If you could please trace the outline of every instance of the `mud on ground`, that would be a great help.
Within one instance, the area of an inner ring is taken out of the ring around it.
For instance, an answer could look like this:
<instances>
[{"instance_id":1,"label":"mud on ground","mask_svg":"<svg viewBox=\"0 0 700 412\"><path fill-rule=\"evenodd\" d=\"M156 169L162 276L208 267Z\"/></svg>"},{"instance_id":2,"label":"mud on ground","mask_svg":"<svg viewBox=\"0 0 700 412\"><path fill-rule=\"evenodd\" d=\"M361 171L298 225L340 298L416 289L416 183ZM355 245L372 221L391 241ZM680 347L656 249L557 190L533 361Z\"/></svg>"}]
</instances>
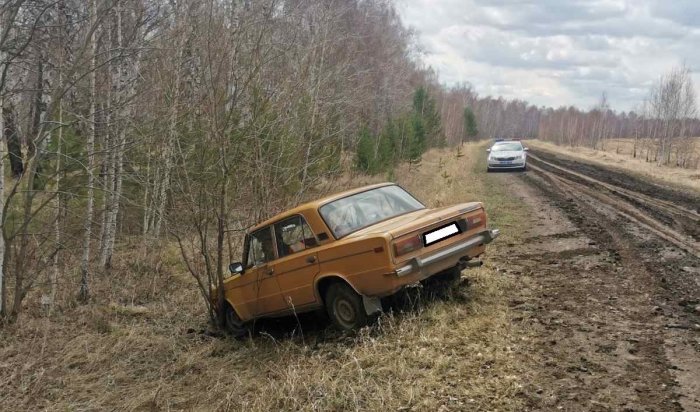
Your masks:
<instances>
[{"instance_id":1,"label":"mud on ground","mask_svg":"<svg viewBox=\"0 0 700 412\"><path fill-rule=\"evenodd\" d=\"M531 224L522 240L511 243L509 252L495 259L507 274L522 286L510 302L514 322L520 325L525 343L529 348L533 368L522 394L531 410L587 410L700 411L700 325L700 262L698 258L670 244L642 225L622 217L615 202L607 204L558 178L549 170L532 170L523 174L498 174L496 178L532 211ZM577 163L574 168L578 172L658 199L692 207L696 195L658 188L652 183L615 174L597 166ZM571 165L539 151L538 155L565 167Z\"/></svg>"}]
</instances>

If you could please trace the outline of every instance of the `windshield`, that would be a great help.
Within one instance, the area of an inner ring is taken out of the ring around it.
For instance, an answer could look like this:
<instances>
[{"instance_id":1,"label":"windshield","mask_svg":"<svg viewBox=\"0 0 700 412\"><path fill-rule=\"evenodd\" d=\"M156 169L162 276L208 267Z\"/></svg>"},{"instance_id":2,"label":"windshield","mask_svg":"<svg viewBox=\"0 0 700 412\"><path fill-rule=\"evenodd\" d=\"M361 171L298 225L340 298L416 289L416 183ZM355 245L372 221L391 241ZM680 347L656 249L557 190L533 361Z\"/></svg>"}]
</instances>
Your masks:
<instances>
[{"instance_id":1,"label":"windshield","mask_svg":"<svg viewBox=\"0 0 700 412\"><path fill-rule=\"evenodd\" d=\"M505 142L503 143L497 143L493 145L492 150L493 151L521 151L522 149L522 144L519 142Z\"/></svg>"},{"instance_id":2,"label":"windshield","mask_svg":"<svg viewBox=\"0 0 700 412\"><path fill-rule=\"evenodd\" d=\"M426 207L399 186L386 186L370 190L339 199L322 206L319 210L322 217L333 233L336 239L381 221Z\"/></svg>"}]
</instances>

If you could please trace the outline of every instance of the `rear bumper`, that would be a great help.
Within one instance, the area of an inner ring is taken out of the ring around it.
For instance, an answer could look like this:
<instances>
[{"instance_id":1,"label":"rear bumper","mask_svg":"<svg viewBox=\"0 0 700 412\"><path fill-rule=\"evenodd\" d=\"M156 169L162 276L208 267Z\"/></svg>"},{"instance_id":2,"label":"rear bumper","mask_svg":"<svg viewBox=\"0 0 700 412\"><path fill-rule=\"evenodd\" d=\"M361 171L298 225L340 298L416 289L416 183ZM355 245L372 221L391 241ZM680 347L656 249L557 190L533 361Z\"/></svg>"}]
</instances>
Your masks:
<instances>
[{"instance_id":1,"label":"rear bumper","mask_svg":"<svg viewBox=\"0 0 700 412\"><path fill-rule=\"evenodd\" d=\"M472 248L487 244L491 242L500 235L499 229L490 229L481 232L456 244L451 245L448 247L437 251L427 256L413 258L405 265L396 270L396 276L403 277L412 274L420 273L419 279L425 278L437 272L436 268L443 267L446 261L457 260L466 254Z\"/></svg>"}]
</instances>

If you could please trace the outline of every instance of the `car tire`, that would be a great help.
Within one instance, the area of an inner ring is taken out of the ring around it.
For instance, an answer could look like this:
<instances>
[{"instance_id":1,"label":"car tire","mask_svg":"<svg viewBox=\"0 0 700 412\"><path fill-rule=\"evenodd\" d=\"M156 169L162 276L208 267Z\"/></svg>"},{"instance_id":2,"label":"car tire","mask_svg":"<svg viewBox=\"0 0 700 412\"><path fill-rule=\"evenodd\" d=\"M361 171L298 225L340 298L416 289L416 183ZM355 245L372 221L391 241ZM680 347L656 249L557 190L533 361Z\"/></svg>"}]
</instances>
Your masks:
<instances>
[{"instance_id":1,"label":"car tire","mask_svg":"<svg viewBox=\"0 0 700 412\"><path fill-rule=\"evenodd\" d=\"M240 338L244 336L248 333L248 328L246 324L240 318L230 304L226 304L224 311L224 326L226 330L229 334L235 338Z\"/></svg>"},{"instance_id":2,"label":"car tire","mask_svg":"<svg viewBox=\"0 0 700 412\"><path fill-rule=\"evenodd\" d=\"M523 173L524 172L527 171L527 165L525 164L522 168Z\"/></svg>"},{"instance_id":3,"label":"car tire","mask_svg":"<svg viewBox=\"0 0 700 412\"><path fill-rule=\"evenodd\" d=\"M325 304L328 315L332 321L339 329L347 331L358 329L364 326L368 323L368 315L366 314L361 296L345 283L338 282L331 285L328 289L325 296Z\"/></svg>"},{"instance_id":4,"label":"car tire","mask_svg":"<svg viewBox=\"0 0 700 412\"><path fill-rule=\"evenodd\" d=\"M492 169L489 167L488 166L486 172L488 173L492 172Z\"/></svg>"}]
</instances>

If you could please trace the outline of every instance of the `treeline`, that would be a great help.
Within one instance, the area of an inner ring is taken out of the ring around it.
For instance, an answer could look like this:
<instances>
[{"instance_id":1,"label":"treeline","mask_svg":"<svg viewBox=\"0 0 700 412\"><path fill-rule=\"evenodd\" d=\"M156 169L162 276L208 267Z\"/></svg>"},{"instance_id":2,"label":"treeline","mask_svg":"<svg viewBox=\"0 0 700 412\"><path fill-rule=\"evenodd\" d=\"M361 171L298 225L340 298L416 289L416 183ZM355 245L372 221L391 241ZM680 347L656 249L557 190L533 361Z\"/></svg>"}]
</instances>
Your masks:
<instances>
[{"instance_id":1,"label":"treeline","mask_svg":"<svg viewBox=\"0 0 700 412\"><path fill-rule=\"evenodd\" d=\"M427 70L424 85L416 93L424 93L427 97L420 110L416 108L415 100L413 111L397 118L387 118L383 129L374 130L363 129L361 135L369 142L366 147L374 147L369 155L361 154L356 159L356 164L361 163L360 169L364 171L382 171L382 167L373 167L371 158L379 157L378 164L383 164L381 160L388 156L378 154L381 146L392 140L392 136L398 133L396 139L404 143L399 155L391 157L400 160L408 160L405 143L410 140L405 133L411 132L412 128L408 126L420 111L419 117L424 116L427 110L428 115L438 127L433 127L427 136L427 144L420 146L424 149L444 145L453 145L467 141L491 138L517 139L538 137L541 116L545 108L539 108L521 100L511 100L500 97L481 96L468 84L462 84L451 87L441 86L431 70Z\"/></svg>"},{"instance_id":2,"label":"treeline","mask_svg":"<svg viewBox=\"0 0 700 412\"><path fill-rule=\"evenodd\" d=\"M636 111L618 112L611 109L605 92L594 107L586 111L572 106L558 108L536 107L523 101L479 96L468 84L444 89L436 89L437 99L446 139L449 144L484 138L537 138L558 144L602 149L606 141L612 139L634 139L633 156L644 158L648 161L696 169L700 164L700 156L697 150L697 139L700 135L700 122L698 118L697 99L690 71L686 66L672 69L658 79ZM466 116L474 116L477 127L471 127Z\"/></svg>"},{"instance_id":3,"label":"treeline","mask_svg":"<svg viewBox=\"0 0 700 412\"><path fill-rule=\"evenodd\" d=\"M525 138L533 138L538 136L539 124L542 109L521 100L511 100L500 97L495 98L490 96L482 97L468 84L463 84L452 87L436 90L438 103L447 142L452 145L464 141L488 138L520 139ZM471 127L467 118L467 112L471 112L476 122L476 127Z\"/></svg>"},{"instance_id":4,"label":"treeline","mask_svg":"<svg viewBox=\"0 0 700 412\"><path fill-rule=\"evenodd\" d=\"M572 106L559 108L537 107L524 101L480 96L467 84L444 89L436 88L436 95L447 143L454 144L467 140L487 138L537 138L558 144L602 149L608 139L634 139L633 155L642 157L651 162L693 168L700 166L700 156L697 151L697 139L700 135L700 122L698 118L697 99L690 71L686 66L671 69L651 87L647 97L635 111L617 112L610 107L607 97L603 92L598 103L587 111ZM476 119L476 128L471 128L466 118L467 112Z\"/></svg>"},{"instance_id":5,"label":"treeline","mask_svg":"<svg viewBox=\"0 0 700 412\"><path fill-rule=\"evenodd\" d=\"M610 108L605 94L603 94L598 104L589 111L582 111L573 107L555 109L545 109L542 113L538 135L541 139L572 146L585 146L600 149L607 139L618 138L634 139L633 156L644 156L647 161L676 166L697 168L700 163L700 158L696 151L696 137L700 137L700 118L698 120L697 99L690 71L687 67L682 66L672 69L661 77L651 88L646 99L640 103L638 110L618 113Z\"/></svg>"},{"instance_id":6,"label":"treeline","mask_svg":"<svg viewBox=\"0 0 700 412\"><path fill-rule=\"evenodd\" d=\"M0 19L0 141L0 203L2 234L0 238L0 311L5 318L16 319L29 295L52 310L76 299L85 302L95 298L91 290L93 276L108 272L119 240L139 236L147 243L165 237L178 241L184 262L205 297L221 279L243 228L306 197L308 189L343 172L342 153L372 144L368 168L405 159L416 162L427 146L441 144L440 120L429 92L432 74L415 62L412 34L402 26L391 0L10 0L3 2ZM370 141L362 135L387 137Z\"/></svg>"}]
</instances>

